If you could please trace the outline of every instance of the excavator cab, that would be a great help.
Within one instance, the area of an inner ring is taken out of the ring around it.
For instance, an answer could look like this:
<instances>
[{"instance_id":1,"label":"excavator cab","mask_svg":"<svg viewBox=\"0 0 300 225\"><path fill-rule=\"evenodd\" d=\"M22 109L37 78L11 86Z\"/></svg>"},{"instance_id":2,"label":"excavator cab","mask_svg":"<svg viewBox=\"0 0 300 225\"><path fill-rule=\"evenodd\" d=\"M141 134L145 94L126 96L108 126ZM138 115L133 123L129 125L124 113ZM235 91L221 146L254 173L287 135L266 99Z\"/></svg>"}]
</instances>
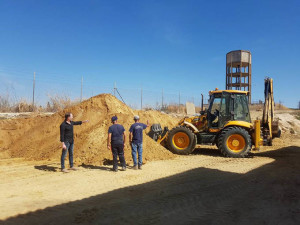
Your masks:
<instances>
[{"instance_id":1,"label":"excavator cab","mask_svg":"<svg viewBox=\"0 0 300 225\"><path fill-rule=\"evenodd\" d=\"M208 128L223 128L227 122L232 121L243 121L251 123L250 112L249 113L247 92L243 92L221 91L223 92L217 91L211 91L210 94L210 102L209 107L207 112L208 124Z\"/></svg>"}]
</instances>

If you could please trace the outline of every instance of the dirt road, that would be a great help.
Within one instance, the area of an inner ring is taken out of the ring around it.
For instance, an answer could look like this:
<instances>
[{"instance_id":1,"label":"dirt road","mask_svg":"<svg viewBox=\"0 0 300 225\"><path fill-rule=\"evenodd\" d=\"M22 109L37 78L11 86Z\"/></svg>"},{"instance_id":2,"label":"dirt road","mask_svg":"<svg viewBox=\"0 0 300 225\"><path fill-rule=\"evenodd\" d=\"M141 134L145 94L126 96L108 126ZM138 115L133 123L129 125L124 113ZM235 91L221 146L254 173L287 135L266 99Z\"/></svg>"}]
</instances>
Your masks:
<instances>
[{"instance_id":1,"label":"dirt road","mask_svg":"<svg viewBox=\"0 0 300 225\"><path fill-rule=\"evenodd\" d=\"M255 153L250 158L240 159L223 158L216 150L207 149L196 151L194 155L177 157L173 160L148 162L141 171L128 170L124 172L115 173L110 171L109 166L83 165L80 170L67 174L58 173L59 164L52 162L30 162L19 159L4 159L0 161L0 200L1 204L0 219L0 224L137 224L201 224L255 224L300 224L300 162L300 143L296 139L292 146L279 148L275 151L266 151Z\"/></svg>"}]
</instances>

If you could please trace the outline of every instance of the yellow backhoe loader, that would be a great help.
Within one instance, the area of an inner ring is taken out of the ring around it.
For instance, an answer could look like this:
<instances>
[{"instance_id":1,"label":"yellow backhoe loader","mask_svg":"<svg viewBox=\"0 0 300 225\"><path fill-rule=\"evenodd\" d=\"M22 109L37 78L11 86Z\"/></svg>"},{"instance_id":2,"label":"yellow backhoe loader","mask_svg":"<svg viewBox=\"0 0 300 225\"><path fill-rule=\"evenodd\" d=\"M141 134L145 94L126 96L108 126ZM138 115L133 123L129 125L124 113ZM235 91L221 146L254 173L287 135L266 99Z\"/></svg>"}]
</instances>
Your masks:
<instances>
[{"instance_id":1,"label":"yellow backhoe loader","mask_svg":"<svg viewBox=\"0 0 300 225\"><path fill-rule=\"evenodd\" d=\"M178 154L190 154L195 149L196 145L211 145L215 144L224 156L229 157L244 157L248 155L252 148L257 149L262 145L272 145L272 139L276 137L280 137L281 131L278 125L278 121L274 120L273 80L270 78L265 78L265 100L262 118L262 121L258 120L251 122L250 113L248 105L248 92L235 90L215 90L209 92L210 99L208 109L204 111L202 102L202 109L199 116L187 117L180 120L177 126L170 130L166 127L162 129L160 124L153 124L148 135L156 141L160 143L172 152Z\"/></svg>"}]
</instances>

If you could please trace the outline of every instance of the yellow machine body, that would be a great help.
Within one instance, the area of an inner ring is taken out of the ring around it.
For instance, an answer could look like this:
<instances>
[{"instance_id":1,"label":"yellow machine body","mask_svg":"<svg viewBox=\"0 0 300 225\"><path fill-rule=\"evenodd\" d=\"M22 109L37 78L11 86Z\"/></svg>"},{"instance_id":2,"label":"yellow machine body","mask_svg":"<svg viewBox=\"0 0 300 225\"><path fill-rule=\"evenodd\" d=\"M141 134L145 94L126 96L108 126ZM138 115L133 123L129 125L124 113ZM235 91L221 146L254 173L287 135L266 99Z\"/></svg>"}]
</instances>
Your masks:
<instances>
[{"instance_id":1,"label":"yellow machine body","mask_svg":"<svg viewBox=\"0 0 300 225\"><path fill-rule=\"evenodd\" d=\"M201 111L200 115L182 118L178 123L176 127L169 131L168 129L163 132L160 132L156 140L164 146L173 149L173 153L184 154L191 152L191 148L195 148L196 144L216 144L225 156L234 157L245 157L253 146L257 151L261 145L272 145L272 138L280 136L280 130L278 127L278 122L274 121L273 79L267 78L265 81L265 101L262 120L255 120L252 124L250 117L247 98L248 92L236 90L215 90L209 92L210 98L210 105L208 111ZM218 110L215 108L216 116L212 113L214 105L214 101L218 102ZM216 118L214 121L210 118ZM246 148L247 152L244 151Z\"/></svg>"}]
</instances>

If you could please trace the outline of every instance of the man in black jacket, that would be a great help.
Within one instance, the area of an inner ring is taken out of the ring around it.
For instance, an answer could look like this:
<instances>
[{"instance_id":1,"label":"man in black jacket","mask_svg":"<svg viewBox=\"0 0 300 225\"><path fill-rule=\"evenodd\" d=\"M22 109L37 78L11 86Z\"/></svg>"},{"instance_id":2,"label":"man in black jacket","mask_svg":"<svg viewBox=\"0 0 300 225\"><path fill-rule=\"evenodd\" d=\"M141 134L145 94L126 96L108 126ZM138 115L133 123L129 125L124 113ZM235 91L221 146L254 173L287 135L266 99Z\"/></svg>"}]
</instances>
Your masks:
<instances>
[{"instance_id":1,"label":"man in black jacket","mask_svg":"<svg viewBox=\"0 0 300 225\"><path fill-rule=\"evenodd\" d=\"M62 144L62 148L61 163L61 171L65 173L69 172L65 167L64 161L67 154L67 152L69 152L69 156L70 170L76 170L78 169L73 166L73 155L74 141L74 137L73 126L76 125L80 125L84 123L88 122L88 120L82 121L73 121L73 117L72 113L66 113L65 115L65 119L60 126L60 140Z\"/></svg>"}]
</instances>

